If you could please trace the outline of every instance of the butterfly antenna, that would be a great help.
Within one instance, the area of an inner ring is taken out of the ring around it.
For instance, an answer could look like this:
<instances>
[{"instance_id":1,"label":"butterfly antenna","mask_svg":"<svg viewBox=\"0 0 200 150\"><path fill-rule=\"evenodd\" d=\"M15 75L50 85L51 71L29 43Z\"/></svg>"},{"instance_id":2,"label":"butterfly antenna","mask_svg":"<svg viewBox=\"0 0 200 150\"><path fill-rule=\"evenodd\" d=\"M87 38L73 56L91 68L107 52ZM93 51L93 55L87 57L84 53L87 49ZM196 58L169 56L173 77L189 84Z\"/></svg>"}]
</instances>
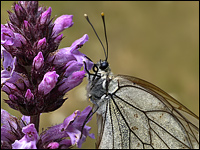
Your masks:
<instances>
[{"instance_id":1,"label":"butterfly antenna","mask_svg":"<svg viewBox=\"0 0 200 150\"><path fill-rule=\"evenodd\" d=\"M101 16L103 21L104 29L105 36L106 44L107 47L106 48L107 53L106 58L106 62L108 58L108 43L106 31L105 20L104 13L102 11Z\"/></svg>"},{"instance_id":2,"label":"butterfly antenna","mask_svg":"<svg viewBox=\"0 0 200 150\"><path fill-rule=\"evenodd\" d=\"M84 16L88 22L91 26L97 37L101 44L103 48L106 59L107 61L107 57L105 49L102 42L99 37L97 33L89 19L88 15L86 14L84 14Z\"/></svg>"}]
</instances>

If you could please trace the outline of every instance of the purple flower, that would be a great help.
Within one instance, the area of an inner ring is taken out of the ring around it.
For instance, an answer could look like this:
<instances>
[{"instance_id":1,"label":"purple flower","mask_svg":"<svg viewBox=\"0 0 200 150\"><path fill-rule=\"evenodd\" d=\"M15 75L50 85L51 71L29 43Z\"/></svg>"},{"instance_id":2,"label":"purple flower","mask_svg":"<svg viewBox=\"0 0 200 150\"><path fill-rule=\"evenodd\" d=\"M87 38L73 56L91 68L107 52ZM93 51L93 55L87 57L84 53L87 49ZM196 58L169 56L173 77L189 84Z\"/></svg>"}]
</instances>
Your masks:
<instances>
[{"instance_id":1,"label":"purple flower","mask_svg":"<svg viewBox=\"0 0 200 150\"><path fill-rule=\"evenodd\" d=\"M22 128L25 127L28 122L26 122L27 118L26 116L26 120L17 119L16 117L11 115L6 111L2 109L1 110L1 124L2 122L1 131L1 148L6 149L10 149L12 148L11 144L15 142L15 140L17 140L21 139L24 135L23 131L22 133ZM24 116L23 118L25 118Z\"/></svg>"},{"instance_id":2,"label":"purple flower","mask_svg":"<svg viewBox=\"0 0 200 150\"><path fill-rule=\"evenodd\" d=\"M50 58L49 56L49 61L52 61L53 59L53 64L57 65L62 66L70 61L74 60L78 60L79 58L79 57L83 59L86 56L83 54L81 52L77 58L75 57L78 50L84 43L88 41L88 36L86 33L83 37L75 41L70 47L65 47L67 48L60 49L53 53L53 54Z\"/></svg>"},{"instance_id":3,"label":"purple flower","mask_svg":"<svg viewBox=\"0 0 200 150\"><path fill-rule=\"evenodd\" d=\"M14 38L15 40L14 34L12 30L8 28L3 25L1 25L1 44L12 45L14 44Z\"/></svg>"},{"instance_id":4,"label":"purple flower","mask_svg":"<svg viewBox=\"0 0 200 150\"><path fill-rule=\"evenodd\" d=\"M22 131L25 135L19 140L14 140L16 141L12 144L12 148L15 149L37 149L36 145L39 139L39 136L35 128L34 124L30 124L22 128Z\"/></svg>"},{"instance_id":5,"label":"purple flower","mask_svg":"<svg viewBox=\"0 0 200 150\"><path fill-rule=\"evenodd\" d=\"M1 127L1 148L5 149L9 148L9 149L13 148L14 149L45 149L49 148L52 149L69 148L76 145L76 146L80 148L82 144L85 140L87 136L94 139L94 134L90 134L91 127L90 127L86 125L92 118L91 118L86 122L85 123L86 118L92 109L89 105L81 113L78 109L71 115L64 120L63 123L50 127L49 128L45 130L39 135L36 129L35 128L34 124L30 123L30 117L26 116L22 116L21 120L11 115L6 111L2 109L1 112L1 123L3 124ZM85 125L83 128L81 126Z\"/></svg>"},{"instance_id":6,"label":"purple flower","mask_svg":"<svg viewBox=\"0 0 200 150\"><path fill-rule=\"evenodd\" d=\"M65 47L67 48L60 49L53 53L48 59L50 59L47 61L53 61L53 64L56 65L63 67L66 64L71 61L77 60L76 61L78 62L76 63L81 63L82 67L83 65L83 61L85 61L87 65L87 69L90 70L92 68L93 64L93 63L86 58L86 55L78 51L78 49L82 47L84 43L88 41L88 36L86 33L84 36L74 42L73 43L70 47Z\"/></svg>"},{"instance_id":7,"label":"purple flower","mask_svg":"<svg viewBox=\"0 0 200 150\"><path fill-rule=\"evenodd\" d=\"M55 144L56 145L60 144L59 145L60 148L68 148L71 146L76 145L80 148L82 144L85 140L87 136L88 136L94 139L94 134L90 134L89 132L91 128L92 127L87 126L86 124L82 130L82 127L85 122L86 118L92 109L90 106L88 106L81 112L78 110L64 120L63 123L57 125L52 127L49 127L46 131L42 132L40 136L46 148L47 147L48 147ZM86 122L87 124L91 119L91 118ZM70 137L70 139L66 139L66 137ZM82 138L81 136L82 133ZM59 142L57 143L54 142Z\"/></svg>"},{"instance_id":8,"label":"purple flower","mask_svg":"<svg viewBox=\"0 0 200 150\"><path fill-rule=\"evenodd\" d=\"M21 34L13 32L12 29L11 29L5 25L1 25L1 44L3 44L5 46L10 46L21 47L22 45L23 42L25 45L26 41L25 38Z\"/></svg>"},{"instance_id":9,"label":"purple flower","mask_svg":"<svg viewBox=\"0 0 200 150\"><path fill-rule=\"evenodd\" d=\"M2 52L4 70L1 72L2 90L8 94L9 99L5 101L10 107L21 112L23 115L36 115L41 113L53 111L62 106L66 99L62 97L69 91L81 83L84 77L85 71L80 69L84 66L85 67L83 62L86 62L87 69L90 70L93 65L91 61L87 59L86 55L78 51L88 40L88 35L86 34L82 37L74 42L70 47L62 48L58 50L59 43L61 42L63 35L59 33L73 25L73 15L63 15L57 18L53 24L51 17L51 6L47 10L42 7L38 7L38 1L19 1L16 5L16 2L13 7L14 11L13 13L9 11L10 22L9 20L6 25L2 25L1 33L2 39L1 43L3 48Z\"/></svg>"},{"instance_id":10,"label":"purple flower","mask_svg":"<svg viewBox=\"0 0 200 150\"><path fill-rule=\"evenodd\" d=\"M86 119L91 111L91 107L87 107L82 113L77 110L72 115L65 119L63 123L50 127L39 135L39 117L41 113L54 111L61 107L67 98L63 98L66 93L80 84L85 76L86 70L90 70L92 68L93 64L86 55L80 52L79 50L88 40L88 35L86 34L76 41L69 47L58 49L59 45L63 38L63 34L60 33L65 29L70 27L74 24L72 15L63 15L59 17L53 22L51 16L52 8L39 7L37 1L19 1L12 6L13 12L8 11L10 20L5 25L1 25L1 56L3 64L3 68L1 72L1 89L8 95L8 99L3 101L6 103L12 108L20 112L24 115L22 119L18 119L4 110L1 111L2 126L1 127L1 148L24 148L40 149L49 148L69 148L74 145L81 146L87 136L94 138L94 135L89 133L91 128L87 126L81 127L84 125L92 118Z\"/></svg>"},{"instance_id":11,"label":"purple flower","mask_svg":"<svg viewBox=\"0 0 200 150\"><path fill-rule=\"evenodd\" d=\"M1 84L5 83L6 81L10 79L14 71L16 62L16 57L13 58L10 53L8 53L4 48L2 49L1 49L3 57L2 55L3 59L4 58L3 62L3 66L4 70L1 71Z\"/></svg>"}]
</instances>

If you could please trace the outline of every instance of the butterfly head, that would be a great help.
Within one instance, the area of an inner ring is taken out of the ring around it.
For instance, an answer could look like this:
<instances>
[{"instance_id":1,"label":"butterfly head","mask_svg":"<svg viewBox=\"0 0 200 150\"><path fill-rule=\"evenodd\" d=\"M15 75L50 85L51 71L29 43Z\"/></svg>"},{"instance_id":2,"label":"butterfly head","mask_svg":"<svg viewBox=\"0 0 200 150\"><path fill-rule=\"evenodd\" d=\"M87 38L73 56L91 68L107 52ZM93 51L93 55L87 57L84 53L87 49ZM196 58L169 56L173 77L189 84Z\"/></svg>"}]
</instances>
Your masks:
<instances>
[{"instance_id":1,"label":"butterfly head","mask_svg":"<svg viewBox=\"0 0 200 150\"><path fill-rule=\"evenodd\" d=\"M105 60L106 61L100 61L100 66L98 67L102 70L106 70L109 66L109 63Z\"/></svg>"},{"instance_id":2,"label":"butterfly head","mask_svg":"<svg viewBox=\"0 0 200 150\"><path fill-rule=\"evenodd\" d=\"M102 76L106 74L109 74L111 70L109 65L108 61L104 60L102 61L101 59L100 61L95 64L94 63L93 70L94 73Z\"/></svg>"},{"instance_id":3,"label":"butterfly head","mask_svg":"<svg viewBox=\"0 0 200 150\"><path fill-rule=\"evenodd\" d=\"M93 73L89 72L86 67L85 69L87 73L88 78L89 78L90 80L92 75L94 79L94 77L100 78L98 77L103 77L105 75L110 73L110 69L109 64L105 59L104 61L100 60L100 61L93 65L92 69ZM94 80L93 78L92 80Z\"/></svg>"}]
</instances>

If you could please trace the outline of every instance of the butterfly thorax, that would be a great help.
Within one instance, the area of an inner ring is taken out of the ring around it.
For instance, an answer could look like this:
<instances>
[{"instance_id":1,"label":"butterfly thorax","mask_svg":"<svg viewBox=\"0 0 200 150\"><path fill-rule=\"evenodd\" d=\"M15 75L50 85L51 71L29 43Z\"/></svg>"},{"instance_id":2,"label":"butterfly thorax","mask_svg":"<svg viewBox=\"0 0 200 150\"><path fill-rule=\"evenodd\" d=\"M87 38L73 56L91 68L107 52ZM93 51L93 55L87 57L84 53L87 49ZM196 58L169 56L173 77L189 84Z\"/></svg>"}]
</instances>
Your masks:
<instances>
[{"instance_id":1,"label":"butterfly thorax","mask_svg":"<svg viewBox=\"0 0 200 150\"><path fill-rule=\"evenodd\" d=\"M105 101L110 99L110 97L108 93L108 88L110 84L111 80L112 82L113 75L111 71L109 66L107 66L104 68L102 68L102 63L100 60L98 63L94 64L93 69L93 75L92 73L88 73L87 75L88 79L87 91L87 95L91 102L97 107L99 107L99 111L101 110L101 106L105 104Z\"/></svg>"}]
</instances>

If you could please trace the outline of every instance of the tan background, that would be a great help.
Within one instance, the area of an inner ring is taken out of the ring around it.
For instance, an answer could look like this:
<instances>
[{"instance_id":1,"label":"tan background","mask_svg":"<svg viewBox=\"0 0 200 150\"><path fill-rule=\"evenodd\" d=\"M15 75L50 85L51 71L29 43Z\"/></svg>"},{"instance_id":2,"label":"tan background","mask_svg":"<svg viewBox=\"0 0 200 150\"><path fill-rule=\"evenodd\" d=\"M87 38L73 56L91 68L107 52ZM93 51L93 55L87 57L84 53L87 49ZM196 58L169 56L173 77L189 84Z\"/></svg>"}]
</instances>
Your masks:
<instances>
[{"instance_id":1,"label":"tan background","mask_svg":"<svg viewBox=\"0 0 200 150\"><path fill-rule=\"evenodd\" d=\"M104 59L103 51L101 46L94 34L91 28L83 16L84 12L88 14L99 35L104 43L104 37L102 21L100 15L101 11L105 12L108 39L109 43L109 60L112 70L116 74L123 74L130 75L144 79L156 85L167 92L171 94L191 110L199 115L199 2L105 2L52 2L41 2L38 4L52 8L52 15L57 17L63 14L70 14L74 15L74 26L63 32L65 37L59 48L70 46L72 42L81 37L86 33L89 35L89 41L79 50L84 53L95 62L100 59ZM41 119L41 127L45 128L48 126L57 124L62 122L65 117L69 115L77 109L82 110L90 104L86 98L85 88L88 81L85 78L83 83L71 91L67 95L68 99L60 109L54 112L47 114L42 114ZM10 10L12 2L1 2L1 23L5 24L8 17L6 10ZM83 148L94 148L95 141L88 138L86 143L83 144ZM96 134L96 117L88 124L92 127L92 132ZM21 116L18 112L12 110L1 102L3 108L9 111L11 114ZM5 98L3 94L2 99Z\"/></svg>"}]
</instances>

